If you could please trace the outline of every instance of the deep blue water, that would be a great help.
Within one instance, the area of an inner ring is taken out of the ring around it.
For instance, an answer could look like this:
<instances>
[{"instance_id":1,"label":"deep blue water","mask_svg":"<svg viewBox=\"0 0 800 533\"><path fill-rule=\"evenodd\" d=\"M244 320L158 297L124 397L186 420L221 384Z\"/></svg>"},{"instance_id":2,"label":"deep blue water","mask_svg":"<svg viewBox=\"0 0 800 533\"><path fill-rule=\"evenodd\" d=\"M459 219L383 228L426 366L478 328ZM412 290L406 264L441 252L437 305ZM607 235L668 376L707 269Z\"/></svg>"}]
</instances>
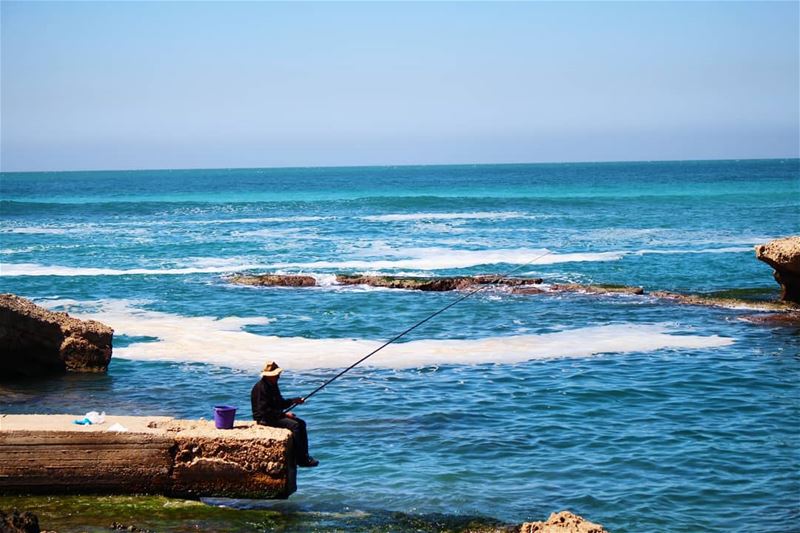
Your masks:
<instances>
[{"instance_id":1,"label":"deep blue water","mask_svg":"<svg viewBox=\"0 0 800 533\"><path fill-rule=\"evenodd\" d=\"M517 274L544 278L548 282L615 283L694 293L747 289L765 299L778 297L770 268L755 259L753 245L800 231L800 160L691 162L47 173L0 175L0 291L18 293L51 308L101 320L115 328L115 352L108 374L1 385L2 412L84 412L95 409L116 413L208 417L215 402L237 403L241 417L250 417L248 393L265 359L275 359L288 370L281 382L285 395L302 395L382 342L459 295L342 287L332 282L333 272L375 272L423 275L497 273L521 266ZM755 311L682 306L648 297L563 294L524 296L489 290L461 303L335 383L297 411L310 423L312 451L323 466L301 472L298 491L289 501L258 504L286 510L343 509L483 515L513 522L543 518L553 510L571 509L615 531L748 531L744 521L759 518L759 531L800 531L800 333L796 328L752 324L740 318ZM309 272L322 286L302 289L240 287L226 281L230 272Z\"/></svg>"}]
</instances>

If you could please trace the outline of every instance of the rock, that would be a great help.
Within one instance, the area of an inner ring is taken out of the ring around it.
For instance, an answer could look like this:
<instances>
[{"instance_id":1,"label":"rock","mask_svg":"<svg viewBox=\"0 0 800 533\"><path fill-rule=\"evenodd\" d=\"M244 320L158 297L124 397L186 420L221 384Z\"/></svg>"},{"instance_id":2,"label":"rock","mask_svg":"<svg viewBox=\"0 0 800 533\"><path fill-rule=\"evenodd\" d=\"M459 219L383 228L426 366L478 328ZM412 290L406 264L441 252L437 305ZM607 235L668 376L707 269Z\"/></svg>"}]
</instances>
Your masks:
<instances>
[{"instance_id":1,"label":"rock","mask_svg":"<svg viewBox=\"0 0 800 533\"><path fill-rule=\"evenodd\" d=\"M519 533L608 533L601 525L590 522L579 516L567 511L563 511L558 513L552 513L547 521L525 523L520 526Z\"/></svg>"},{"instance_id":2,"label":"rock","mask_svg":"<svg viewBox=\"0 0 800 533\"><path fill-rule=\"evenodd\" d=\"M313 276L297 275L264 274L262 275L235 275L227 279L231 282L242 285L261 286L307 287L316 286L316 280Z\"/></svg>"},{"instance_id":3,"label":"rock","mask_svg":"<svg viewBox=\"0 0 800 533\"><path fill-rule=\"evenodd\" d=\"M77 415L3 415L0 421L0 494L83 494L90 493L113 494L159 494L187 498L217 497L254 498L286 498L296 490L296 469L291 434L288 430L257 425L252 422L236 423L232 430L216 429L212 421L177 420L167 417L151 417L106 415L105 424L84 426L72 424ZM115 423L124 426L125 432L108 431Z\"/></svg>"},{"instance_id":4,"label":"rock","mask_svg":"<svg viewBox=\"0 0 800 533\"><path fill-rule=\"evenodd\" d=\"M600 295L614 294L643 295L645 290L641 287L617 285L590 285L566 283L560 283L541 288L537 287L518 287L513 289L513 294L527 294L525 295L538 294L569 292Z\"/></svg>"},{"instance_id":5,"label":"rock","mask_svg":"<svg viewBox=\"0 0 800 533\"><path fill-rule=\"evenodd\" d=\"M34 514L30 512L20 512L15 508L10 514L0 510L0 531L4 533L40 533L40 527L38 521L38 517Z\"/></svg>"},{"instance_id":6,"label":"rock","mask_svg":"<svg viewBox=\"0 0 800 533\"><path fill-rule=\"evenodd\" d=\"M770 313L755 315L748 315L740 317L742 320L753 323L771 326L793 327L800 327L800 312L786 312L784 313Z\"/></svg>"},{"instance_id":7,"label":"rock","mask_svg":"<svg viewBox=\"0 0 800 533\"><path fill-rule=\"evenodd\" d=\"M0 344L3 348L0 358L0 377L33 376L66 372L106 372L112 353L113 328L92 320L85 321L70 317L67 313L50 311L26 299L10 294L0 294Z\"/></svg>"},{"instance_id":8,"label":"rock","mask_svg":"<svg viewBox=\"0 0 800 533\"><path fill-rule=\"evenodd\" d=\"M800 303L800 236L794 236L775 240L755 247L756 257L770 265L774 270L774 277L781 287L781 300Z\"/></svg>"},{"instance_id":9,"label":"rock","mask_svg":"<svg viewBox=\"0 0 800 533\"><path fill-rule=\"evenodd\" d=\"M377 276L336 274L336 282L343 285L367 285L380 287L413 290L432 291L446 291L467 289L478 285L495 284L512 287L542 283L542 279L502 278L488 275L478 276L440 277ZM310 276L294 275L262 274L264 275L236 275L228 278L230 282L243 285L262 286L307 287L316 285L316 279Z\"/></svg>"},{"instance_id":10,"label":"rock","mask_svg":"<svg viewBox=\"0 0 800 533\"><path fill-rule=\"evenodd\" d=\"M109 527L110 530L119 531L127 531L135 533L155 533L151 531L153 530L139 528L133 525L127 525L114 521Z\"/></svg>"},{"instance_id":11,"label":"rock","mask_svg":"<svg viewBox=\"0 0 800 533\"><path fill-rule=\"evenodd\" d=\"M773 301L763 301L747 300L739 298L729 298L698 294L684 294L667 291L653 291L648 294L653 297L671 300L681 304L709 306L730 309L741 309L763 311L781 311L790 313L798 309L797 305L791 302Z\"/></svg>"},{"instance_id":12,"label":"rock","mask_svg":"<svg viewBox=\"0 0 800 533\"><path fill-rule=\"evenodd\" d=\"M442 291L463 290L482 285L492 284L515 287L542 283L542 279L510 278L486 275L478 276L434 277L385 276L353 275L337 274L336 279L337 283L344 285L365 285L388 288L399 289L429 291Z\"/></svg>"}]
</instances>

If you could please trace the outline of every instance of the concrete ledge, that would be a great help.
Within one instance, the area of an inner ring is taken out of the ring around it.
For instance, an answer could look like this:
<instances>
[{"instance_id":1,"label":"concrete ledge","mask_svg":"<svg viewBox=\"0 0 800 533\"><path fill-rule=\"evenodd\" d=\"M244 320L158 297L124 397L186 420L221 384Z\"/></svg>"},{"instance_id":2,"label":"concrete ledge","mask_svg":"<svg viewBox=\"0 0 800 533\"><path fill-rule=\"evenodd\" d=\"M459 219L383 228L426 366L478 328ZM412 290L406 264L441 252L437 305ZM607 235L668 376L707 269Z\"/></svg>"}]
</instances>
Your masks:
<instances>
[{"instance_id":1,"label":"concrete ledge","mask_svg":"<svg viewBox=\"0 0 800 533\"><path fill-rule=\"evenodd\" d=\"M166 417L107 416L104 424L83 426L72 423L79 415L0 415L0 494L30 493L45 494L76 493L134 494L160 494L188 498L215 496L257 498L286 498L296 490L296 470L290 431L241 422L230 430L218 430L211 421L178 420ZM127 432L107 431L115 422L127 428Z\"/></svg>"}]
</instances>

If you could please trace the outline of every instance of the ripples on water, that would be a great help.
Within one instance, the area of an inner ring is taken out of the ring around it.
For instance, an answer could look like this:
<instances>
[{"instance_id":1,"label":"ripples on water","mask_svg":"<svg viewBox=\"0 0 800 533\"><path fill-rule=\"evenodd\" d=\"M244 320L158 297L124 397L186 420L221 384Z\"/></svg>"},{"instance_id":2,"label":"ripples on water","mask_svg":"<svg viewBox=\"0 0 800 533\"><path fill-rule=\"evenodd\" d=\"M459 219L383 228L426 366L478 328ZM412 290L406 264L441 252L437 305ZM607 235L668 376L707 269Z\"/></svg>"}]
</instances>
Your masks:
<instances>
[{"instance_id":1,"label":"ripples on water","mask_svg":"<svg viewBox=\"0 0 800 533\"><path fill-rule=\"evenodd\" d=\"M456 295L351 288L269 289L231 286L225 273L242 269L302 271L327 281L338 270L367 271L402 260L402 267L381 270L425 275L500 272L524 262L514 251L547 249L571 261L527 266L523 274L558 282L617 283L688 292L737 291L764 300L777 293L768 268L753 258L751 245L788 233L800 233L798 160L777 161L351 169L319 169L3 175L0 282L3 291L30 297L47 306L108 321L116 328L115 354L107 375L77 375L0 385L3 413L81 413L95 409L115 413L210 418L212 404L238 404L240 418L250 418L249 393L262 359L275 358L289 369L281 383L286 395L305 394L363 354L357 341L383 341L454 299ZM682 306L646 297L563 295L520 296L488 291L462 303L414 333L402 349L426 352L409 369L388 349L374 357L375 367L357 368L297 410L310 423L312 451L323 466L300 472L299 491L286 502L225 501L244 514L215 516L212 529L306 531L315 529L433 531L467 529L473 515L485 516L483 524L541 519L554 510L570 509L617 532L797 531L800 512L800 333L796 328L755 325L739 320L751 311ZM472 365L448 365L446 354L475 349L483 338L494 347ZM508 355L513 338L525 334L537 359L521 362ZM550 334L562 335L544 355L535 350ZM293 368L291 355L320 363ZM121 511L129 504L94 501ZM69 500L71 506L92 505L92 501Z\"/></svg>"},{"instance_id":2,"label":"ripples on water","mask_svg":"<svg viewBox=\"0 0 800 533\"><path fill-rule=\"evenodd\" d=\"M745 334L751 344L746 349L597 356L592 358L539 361L515 365L444 366L404 370L358 369L297 410L310 422L313 454L322 460L322 468L301 471L298 493L291 498L288 510L328 508L481 515L514 523L544 515L555 509L571 508L617 531L665 530L674 531L716 530L731 516L756 516L765 531L785 531L798 494L797 395L798 336L786 331L775 331L795 353L759 353L759 328ZM90 408L133 414L164 414L186 417L210 417L210 405L223 402L239 403L241 418L250 416L246 400L254 375L221 367L117 360L107 376L69 376L51 381L7 388L3 400L9 412L81 412ZM307 392L330 375L324 371L288 374L282 383L286 395ZM266 502L259 507L282 510L288 504Z\"/></svg>"}]
</instances>

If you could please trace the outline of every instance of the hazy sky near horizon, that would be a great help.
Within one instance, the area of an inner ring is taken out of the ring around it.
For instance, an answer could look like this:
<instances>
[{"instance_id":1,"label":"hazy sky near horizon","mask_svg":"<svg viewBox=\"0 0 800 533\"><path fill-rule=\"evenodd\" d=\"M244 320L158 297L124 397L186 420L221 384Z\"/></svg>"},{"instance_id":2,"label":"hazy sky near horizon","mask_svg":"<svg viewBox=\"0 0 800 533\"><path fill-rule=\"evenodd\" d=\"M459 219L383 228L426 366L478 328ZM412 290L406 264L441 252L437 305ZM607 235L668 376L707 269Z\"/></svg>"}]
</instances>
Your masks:
<instances>
[{"instance_id":1,"label":"hazy sky near horizon","mask_svg":"<svg viewBox=\"0 0 800 533\"><path fill-rule=\"evenodd\" d=\"M800 10L798 2L452 3L12 2L0 3L0 171L103 169L243 167L798 157L800 153Z\"/></svg>"}]
</instances>

